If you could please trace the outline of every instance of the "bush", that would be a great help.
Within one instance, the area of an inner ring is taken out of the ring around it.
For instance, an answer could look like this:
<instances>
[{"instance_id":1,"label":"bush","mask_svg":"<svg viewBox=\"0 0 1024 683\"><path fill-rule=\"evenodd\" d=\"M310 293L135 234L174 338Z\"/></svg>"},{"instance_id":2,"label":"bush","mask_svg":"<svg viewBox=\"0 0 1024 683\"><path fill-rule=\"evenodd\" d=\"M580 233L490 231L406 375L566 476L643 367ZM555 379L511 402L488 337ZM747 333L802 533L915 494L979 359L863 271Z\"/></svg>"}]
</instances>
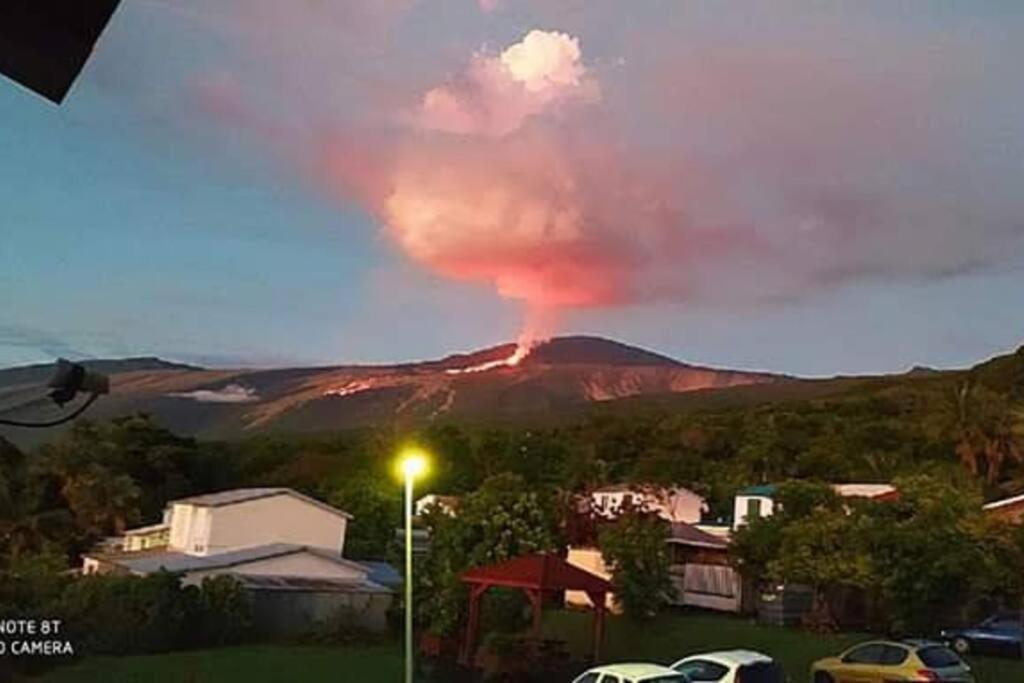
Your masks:
<instances>
[{"instance_id":1,"label":"bush","mask_svg":"<svg viewBox=\"0 0 1024 683\"><path fill-rule=\"evenodd\" d=\"M669 524L655 515L638 513L630 513L620 517L611 525L600 530L599 543L603 556L610 567L615 595L627 616L645 619L655 617L675 591L670 574L671 559L667 542L669 534Z\"/></svg>"}]
</instances>

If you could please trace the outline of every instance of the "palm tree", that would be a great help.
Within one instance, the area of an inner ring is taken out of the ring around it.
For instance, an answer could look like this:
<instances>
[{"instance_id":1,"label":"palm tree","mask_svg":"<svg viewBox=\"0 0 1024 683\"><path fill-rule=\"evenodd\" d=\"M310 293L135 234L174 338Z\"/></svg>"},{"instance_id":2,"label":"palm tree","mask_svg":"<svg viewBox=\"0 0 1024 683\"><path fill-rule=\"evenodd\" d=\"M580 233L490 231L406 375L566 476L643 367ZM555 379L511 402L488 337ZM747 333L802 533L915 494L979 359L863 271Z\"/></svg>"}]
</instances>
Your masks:
<instances>
[{"instance_id":1,"label":"palm tree","mask_svg":"<svg viewBox=\"0 0 1024 683\"><path fill-rule=\"evenodd\" d=\"M953 405L955 418L953 432L956 454L972 473L984 476L989 483L995 483L1000 480L1007 464L1011 462L1024 463L1024 406L1014 406L1009 399L998 393L976 383L973 377L969 376L955 388Z\"/></svg>"}]
</instances>

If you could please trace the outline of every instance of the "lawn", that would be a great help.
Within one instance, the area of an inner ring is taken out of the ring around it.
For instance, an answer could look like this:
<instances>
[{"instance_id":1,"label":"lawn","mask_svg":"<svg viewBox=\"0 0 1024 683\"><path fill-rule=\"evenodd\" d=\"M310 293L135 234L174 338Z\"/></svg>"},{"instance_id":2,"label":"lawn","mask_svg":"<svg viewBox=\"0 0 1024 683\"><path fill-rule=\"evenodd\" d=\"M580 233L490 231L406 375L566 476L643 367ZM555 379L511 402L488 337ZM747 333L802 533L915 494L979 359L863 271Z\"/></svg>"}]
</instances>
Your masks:
<instances>
[{"instance_id":1,"label":"lawn","mask_svg":"<svg viewBox=\"0 0 1024 683\"><path fill-rule=\"evenodd\" d=\"M357 683L394 682L401 681L401 649L397 646L349 647L258 646L160 655L116 658L96 657L28 681L35 683L290 683L331 680ZM620 618L609 619L604 659L608 661L651 661L669 663L688 654L716 649L743 648L758 650L773 655L784 665L793 683L804 683L812 660L835 653L866 637L861 635L815 636L799 630L758 626L748 619L696 614L668 614L640 628ZM546 614L544 625L546 635L567 640L573 653L583 653L589 649L590 613L555 611ZM979 658L972 661L979 683L1018 683L1024 680L1024 661Z\"/></svg>"},{"instance_id":2,"label":"lawn","mask_svg":"<svg viewBox=\"0 0 1024 683\"><path fill-rule=\"evenodd\" d=\"M402 661L401 647L397 645L358 648L340 647L258 646L146 656L89 658L74 666L54 670L39 678L25 679L31 683L296 683L310 681L331 681L361 683L401 681Z\"/></svg>"}]
</instances>

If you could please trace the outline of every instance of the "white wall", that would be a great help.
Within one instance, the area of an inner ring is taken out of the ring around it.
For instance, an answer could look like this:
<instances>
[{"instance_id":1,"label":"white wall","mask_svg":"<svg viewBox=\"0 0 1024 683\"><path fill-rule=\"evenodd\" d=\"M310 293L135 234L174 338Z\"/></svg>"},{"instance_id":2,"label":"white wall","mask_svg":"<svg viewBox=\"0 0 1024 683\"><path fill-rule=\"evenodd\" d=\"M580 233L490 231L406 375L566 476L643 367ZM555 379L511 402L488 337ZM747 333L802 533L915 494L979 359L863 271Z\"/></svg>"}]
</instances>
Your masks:
<instances>
[{"instance_id":1,"label":"white wall","mask_svg":"<svg viewBox=\"0 0 1024 683\"><path fill-rule=\"evenodd\" d=\"M208 509L212 514L208 533L207 552L214 553L236 548L275 543L289 543L320 548L340 556L343 550L347 521L344 517L287 494L281 494Z\"/></svg>"},{"instance_id":2,"label":"white wall","mask_svg":"<svg viewBox=\"0 0 1024 683\"><path fill-rule=\"evenodd\" d=\"M706 505L704 498L685 488L670 489L661 491L632 490L625 488L620 490L606 491L597 491L592 494L593 501L599 513L610 513L623 507L626 497L630 497L634 507L642 503L646 509L657 513L664 519L671 522L683 522L694 525L700 521Z\"/></svg>"},{"instance_id":3,"label":"white wall","mask_svg":"<svg viewBox=\"0 0 1024 683\"><path fill-rule=\"evenodd\" d=\"M760 517L767 517L772 515L774 511L774 502L771 498L763 496L757 496L737 495L734 502L733 529L737 529L747 522L747 513L749 506L751 500L760 501Z\"/></svg>"}]
</instances>

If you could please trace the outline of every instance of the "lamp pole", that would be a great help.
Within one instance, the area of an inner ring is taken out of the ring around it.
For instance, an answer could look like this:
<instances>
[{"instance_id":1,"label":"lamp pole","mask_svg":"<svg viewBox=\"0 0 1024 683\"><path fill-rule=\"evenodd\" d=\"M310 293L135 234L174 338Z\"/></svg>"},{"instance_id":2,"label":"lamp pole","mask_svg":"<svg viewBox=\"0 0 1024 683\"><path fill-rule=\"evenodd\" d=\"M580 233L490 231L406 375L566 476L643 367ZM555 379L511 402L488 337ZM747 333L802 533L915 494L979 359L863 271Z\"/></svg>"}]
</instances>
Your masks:
<instances>
[{"instance_id":1,"label":"lamp pole","mask_svg":"<svg viewBox=\"0 0 1024 683\"><path fill-rule=\"evenodd\" d=\"M413 625L413 537L412 531L414 482L417 477L425 473L427 466L427 458L420 451L408 451L400 457L400 469L404 482L405 562L405 674L404 679L405 683L413 683L414 666Z\"/></svg>"},{"instance_id":2,"label":"lamp pole","mask_svg":"<svg viewBox=\"0 0 1024 683\"><path fill-rule=\"evenodd\" d=\"M412 520L413 512L414 474L406 470L405 475L405 631L405 683L413 683L413 574Z\"/></svg>"}]
</instances>

